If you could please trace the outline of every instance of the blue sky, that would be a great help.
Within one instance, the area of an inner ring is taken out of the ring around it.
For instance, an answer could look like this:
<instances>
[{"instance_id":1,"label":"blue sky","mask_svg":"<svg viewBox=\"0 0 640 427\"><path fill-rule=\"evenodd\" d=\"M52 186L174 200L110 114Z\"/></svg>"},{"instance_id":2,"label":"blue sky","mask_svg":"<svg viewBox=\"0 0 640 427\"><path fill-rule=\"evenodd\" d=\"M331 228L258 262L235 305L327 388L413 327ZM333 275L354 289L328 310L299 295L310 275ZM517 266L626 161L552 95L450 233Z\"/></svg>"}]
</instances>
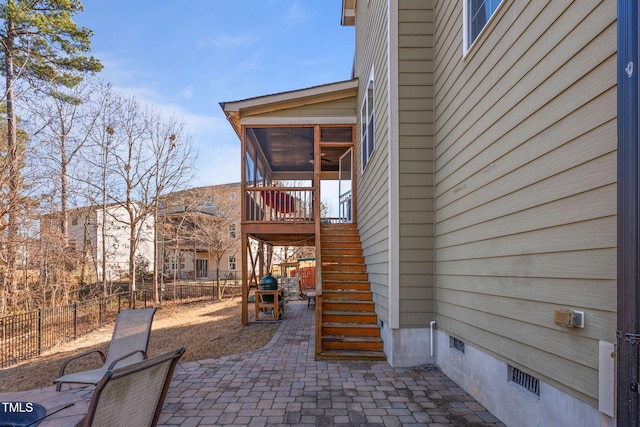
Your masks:
<instances>
[{"instance_id":1,"label":"blue sky","mask_svg":"<svg viewBox=\"0 0 640 427\"><path fill-rule=\"evenodd\" d=\"M180 1L158 0L83 0L84 12L75 16L76 22L93 30L92 53L105 65L101 76L122 93L135 96L142 102L154 105L168 114L174 113L185 121L188 133L192 135L198 155L197 164L198 176L192 185L196 186L240 181L240 142L220 109L219 103L346 80L351 77L354 48L354 29L340 26L341 0L196 0Z\"/></svg>"}]
</instances>

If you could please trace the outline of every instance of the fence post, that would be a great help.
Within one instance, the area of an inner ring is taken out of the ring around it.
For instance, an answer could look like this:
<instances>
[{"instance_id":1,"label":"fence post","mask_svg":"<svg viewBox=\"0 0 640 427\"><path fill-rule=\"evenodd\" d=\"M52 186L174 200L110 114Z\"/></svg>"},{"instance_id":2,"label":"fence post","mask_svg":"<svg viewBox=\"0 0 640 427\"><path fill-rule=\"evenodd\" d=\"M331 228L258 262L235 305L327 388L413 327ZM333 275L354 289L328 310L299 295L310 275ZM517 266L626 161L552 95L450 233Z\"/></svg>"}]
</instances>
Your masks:
<instances>
[{"instance_id":1,"label":"fence post","mask_svg":"<svg viewBox=\"0 0 640 427\"><path fill-rule=\"evenodd\" d=\"M77 335L78 319L78 309L77 302L74 302L73 306L74 314L74 339L77 339Z\"/></svg>"},{"instance_id":2,"label":"fence post","mask_svg":"<svg viewBox=\"0 0 640 427\"><path fill-rule=\"evenodd\" d=\"M40 355L42 351L42 309L38 307L37 316L37 330L38 328L37 335L37 354Z\"/></svg>"},{"instance_id":3,"label":"fence post","mask_svg":"<svg viewBox=\"0 0 640 427\"><path fill-rule=\"evenodd\" d=\"M120 291L118 294L118 314L121 310L121 297L122 293Z\"/></svg>"}]
</instances>

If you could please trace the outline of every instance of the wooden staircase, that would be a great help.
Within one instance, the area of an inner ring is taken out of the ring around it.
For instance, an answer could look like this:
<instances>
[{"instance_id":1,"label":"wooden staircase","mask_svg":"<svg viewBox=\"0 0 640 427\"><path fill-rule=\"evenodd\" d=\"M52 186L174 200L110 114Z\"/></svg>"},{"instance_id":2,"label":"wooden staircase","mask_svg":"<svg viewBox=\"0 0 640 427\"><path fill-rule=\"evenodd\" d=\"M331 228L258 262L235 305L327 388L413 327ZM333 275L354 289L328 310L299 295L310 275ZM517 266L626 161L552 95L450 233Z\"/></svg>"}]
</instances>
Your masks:
<instances>
[{"instance_id":1,"label":"wooden staircase","mask_svg":"<svg viewBox=\"0 0 640 427\"><path fill-rule=\"evenodd\" d=\"M322 297L318 319L320 338L320 347L317 355L319 359L328 360L386 360L376 315L358 231L354 224L321 224Z\"/></svg>"}]
</instances>

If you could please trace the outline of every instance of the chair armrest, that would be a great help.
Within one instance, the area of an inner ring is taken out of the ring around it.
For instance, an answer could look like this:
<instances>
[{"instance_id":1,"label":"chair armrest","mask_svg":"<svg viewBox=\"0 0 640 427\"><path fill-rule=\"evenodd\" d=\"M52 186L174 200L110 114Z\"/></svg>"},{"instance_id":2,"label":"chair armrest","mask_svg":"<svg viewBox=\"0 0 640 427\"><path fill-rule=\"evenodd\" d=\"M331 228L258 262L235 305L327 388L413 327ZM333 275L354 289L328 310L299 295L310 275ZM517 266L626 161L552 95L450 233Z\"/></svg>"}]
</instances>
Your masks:
<instances>
[{"instance_id":1,"label":"chair armrest","mask_svg":"<svg viewBox=\"0 0 640 427\"><path fill-rule=\"evenodd\" d=\"M111 370L121 361L137 353L142 353L143 359L147 359L147 355L146 351L142 350L137 350L123 356L119 358L114 360L109 366L108 369Z\"/></svg>"},{"instance_id":2,"label":"chair armrest","mask_svg":"<svg viewBox=\"0 0 640 427\"><path fill-rule=\"evenodd\" d=\"M61 366L59 373L59 377L62 377L67 366L71 361L75 360L94 353L98 353L101 357L103 364L106 360L106 356L102 351L98 350L92 350L87 352L86 352L70 358L65 361Z\"/></svg>"}]
</instances>

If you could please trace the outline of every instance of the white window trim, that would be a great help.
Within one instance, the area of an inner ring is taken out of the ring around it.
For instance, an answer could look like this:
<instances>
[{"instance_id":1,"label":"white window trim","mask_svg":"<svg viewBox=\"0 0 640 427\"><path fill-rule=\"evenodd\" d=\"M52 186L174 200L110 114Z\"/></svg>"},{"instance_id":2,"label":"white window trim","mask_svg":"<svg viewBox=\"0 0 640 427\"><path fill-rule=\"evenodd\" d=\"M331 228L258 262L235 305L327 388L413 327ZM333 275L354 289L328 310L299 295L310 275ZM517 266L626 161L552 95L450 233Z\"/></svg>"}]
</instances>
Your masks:
<instances>
[{"instance_id":1,"label":"white window trim","mask_svg":"<svg viewBox=\"0 0 640 427\"><path fill-rule=\"evenodd\" d=\"M473 42L469 46L469 33L468 28L469 24L468 13L468 2L471 0L462 0L463 4L463 15L462 13L463 21L463 57L465 57L469 51L471 51L473 47L479 39L481 39L483 35L500 10L506 2L505 0L501 0L500 4L499 4L478 35Z\"/></svg>"},{"instance_id":2,"label":"white window trim","mask_svg":"<svg viewBox=\"0 0 640 427\"><path fill-rule=\"evenodd\" d=\"M366 126L363 126L363 123L360 123L360 144L361 154L360 159L361 171L364 172L369 164L372 156L376 149L375 132L375 103L375 79L374 70L372 66L369 79L366 86L365 91L359 112L361 122L362 122L363 110L367 112L371 111L372 114L366 114ZM368 139L365 144L363 129L366 134L368 130L371 115L373 115L374 120L373 121L373 146L370 152L368 150ZM368 93L370 85L373 85L373 91L374 93L372 98L373 104L370 110L368 105L369 99ZM366 160L364 159L366 154Z\"/></svg>"}]
</instances>

